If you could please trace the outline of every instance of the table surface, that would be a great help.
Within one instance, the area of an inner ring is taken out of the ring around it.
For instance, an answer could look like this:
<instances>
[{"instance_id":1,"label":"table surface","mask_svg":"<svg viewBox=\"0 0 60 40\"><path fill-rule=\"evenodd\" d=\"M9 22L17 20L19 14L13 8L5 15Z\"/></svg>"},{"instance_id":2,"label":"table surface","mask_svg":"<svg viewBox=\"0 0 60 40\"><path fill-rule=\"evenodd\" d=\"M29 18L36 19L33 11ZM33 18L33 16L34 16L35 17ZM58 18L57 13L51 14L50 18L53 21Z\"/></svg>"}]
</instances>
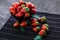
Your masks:
<instances>
[{"instance_id":1,"label":"table surface","mask_svg":"<svg viewBox=\"0 0 60 40\"><path fill-rule=\"evenodd\" d=\"M31 27L27 26L29 27L26 27L24 32L20 32L22 31L18 28L15 28L12 26L15 21L18 21L13 17L11 16L5 24L0 31L0 37L1 39L12 40L33 40L34 38L37 34L32 31ZM47 18L47 19L46 23L49 24L49 32L47 36L42 39L45 40L60 40L60 15L49 14L47 13L41 12L37 12L37 15L41 17L42 16L46 16Z\"/></svg>"}]
</instances>

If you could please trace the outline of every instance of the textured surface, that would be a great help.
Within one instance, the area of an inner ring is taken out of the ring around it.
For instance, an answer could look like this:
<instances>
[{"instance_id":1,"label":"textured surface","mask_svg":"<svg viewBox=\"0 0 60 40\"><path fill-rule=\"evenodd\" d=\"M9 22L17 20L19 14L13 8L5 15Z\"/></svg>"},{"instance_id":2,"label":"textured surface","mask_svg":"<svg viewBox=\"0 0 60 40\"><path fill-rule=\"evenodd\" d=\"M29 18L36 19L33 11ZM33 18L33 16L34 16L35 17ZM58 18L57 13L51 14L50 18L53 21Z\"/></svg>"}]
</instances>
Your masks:
<instances>
[{"instance_id":1,"label":"textured surface","mask_svg":"<svg viewBox=\"0 0 60 40\"><path fill-rule=\"evenodd\" d=\"M17 29L13 28L12 24L16 21L17 21L14 17L10 17L9 19L0 31L0 38L3 38L7 40L33 40L33 39L37 34L32 31L31 28L32 27L26 27L24 32L21 32L19 28L15 28ZM37 15L42 16L46 16L47 18L47 22L49 25L49 30L50 30L48 35L46 35L48 36L42 39L45 40L60 40L60 15L49 14L47 13L37 12Z\"/></svg>"},{"instance_id":2,"label":"textured surface","mask_svg":"<svg viewBox=\"0 0 60 40\"><path fill-rule=\"evenodd\" d=\"M33 3L37 6L37 11L41 12L45 12L53 14L60 14L60 0L23 0L28 2L29 2L29 1ZM5 23L11 15L9 13L9 8L13 2L18 2L20 0L0 0L0 30L1 28Z\"/></svg>"}]
</instances>

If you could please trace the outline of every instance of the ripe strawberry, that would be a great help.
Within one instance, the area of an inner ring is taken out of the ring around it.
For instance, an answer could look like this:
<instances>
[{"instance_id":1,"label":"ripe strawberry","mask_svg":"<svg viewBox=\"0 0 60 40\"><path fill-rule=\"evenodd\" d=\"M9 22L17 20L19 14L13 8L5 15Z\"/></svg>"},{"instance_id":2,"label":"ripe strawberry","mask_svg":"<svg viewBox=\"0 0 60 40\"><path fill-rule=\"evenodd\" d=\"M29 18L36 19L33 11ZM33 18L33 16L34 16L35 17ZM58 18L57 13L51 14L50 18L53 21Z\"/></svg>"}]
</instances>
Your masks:
<instances>
[{"instance_id":1,"label":"ripe strawberry","mask_svg":"<svg viewBox=\"0 0 60 40\"><path fill-rule=\"evenodd\" d=\"M40 29L40 27L35 27L32 29L34 32L38 32Z\"/></svg>"},{"instance_id":2,"label":"ripe strawberry","mask_svg":"<svg viewBox=\"0 0 60 40\"><path fill-rule=\"evenodd\" d=\"M46 30L42 30L38 33L40 36L44 36L46 34L45 31Z\"/></svg>"},{"instance_id":3,"label":"ripe strawberry","mask_svg":"<svg viewBox=\"0 0 60 40\"><path fill-rule=\"evenodd\" d=\"M18 9L17 8L19 5L19 3L15 2L12 4L12 7L14 7L14 9Z\"/></svg>"},{"instance_id":4,"label":"ripe strawberry","mask_svg":"<svg viewBox=\"0 0 60 40\"><path fill-rule=\"evenodd\" d=\"M35 5L30 2L28 2L27 5L27 7L31 9L34 8L35 9L36 8Z\"/></svg>"},{"instance_id":5,"label":"ripe strawberry","mask_svg":"<svg viewBox=\"0 0 60 40\"><path fill-rule=\"evenodd\" d=\"M46 17L44 16L38 19L40 23L41 22L45 22L46 21Z\"/></svg>"},{"instance_id":6,"label":"ripe strawberry","mask_svg":"<svg viewBox=\"0 0 60 40\"><path fill-rule=\"evenodd\" d=\"M34 23L38 20L36 18L32 18L31 21L33 23Z\"/></svg>"},{"instance_id":7,"label":"ripe strawberry","mask_svg":"<svg viewBox=\"0 0 60 40\"><path fill-rule=\"evenodd\" d=\"M17 23L16 21L13 26L14 27L18 27L19 25L18 21Z\"/></svg>"},{"instance_id":8,"label":"ripe strawberry","mask_svg":"<svg viewBox=\"0 0 60 40\"><path fill-rule=\"evenodd\" d=\"M26 13L26 11L24 8L22 9L21 10L22 13Z\"/></svg>"},{"instance_id":9,"label":"ripe strawberry","mask_svg":"<svg viewBox=\"0 0 60 40\"><path fill-rule=\"evenodd\" d=\"M17 12L20 12L21 8L22 9L19 5L17 8Z\"/></svg>"},{"instance_id":10,"label":"ripe strawberry","mask_svg":"<svg viewBox=\"0 0 60 40\"><path fill-rule=\"evenodd\" d=\"M17 18L24 16L23 15L23 13L20 12L15 15Z\"/></svg>"},{"instance_id":11,"label":"ripe strawberry","mask_svg":"<svg viewBox=\"0 0 60 40\"><path fill-rule=\"evenodd\" d=\"M29 17L31 15L29 13L25 13L25 16L23 17Z\"/></svg>"},{"instance_id":12,"label":"ripe strawberry","mask_svg":"<svg viewBox=\"0 0 60 40\"><path fill-rule=\"evenodd\" d=\"M11 8L9 9L11 14L14 15L16 14L16 12L14 8L13 7L9 7Z\"/></svg>"},{"instance_id":13,"label":"ripe strawberry","mask_svg":"<svg viewBox=\"0 0 60 40\"><path fill-rule=\"evenodd\" d=\"M19 4L21 5L23 4L27 5L26 4L24 1L20 0Z\"/></svg>"},{"instance_id":14,"label":"ripe strawberry","mask_svg":"<svg viewBox=\"0 0 60 40\"><path fill-rule=\"evenodd\" d=\"M42 26L42 30L44 30L49 31L48 26L48 24L43 24Z\"/></svg>"},{"instance_id":15,"label":"ripe strawberry","mask_svg":"<svg viewBox=\"0 0 60 40\"><path fill-rule=\"evenodd\" d=\"M25 27L27 25L26 21L23 21L20 25L20 26Z\"/></svg>"},{"instance_id":16,"label":"ripe strawberry","mask_svg":"<svg viewBox=\"0 0 60 40\"><path fill-rule=\"evenodd\" d=\"M36 13L36 9L31 9L31 13L35 14Z\"/></svg>"},{"instance_id":17,"label":"ripe strawberry","mask_svg":"<svg viewBox=\"0 0 60 40\"><path fill-rule=\"evenodd\" d=\"M31 8L32 4L31 1L30 3L29 1L26 6L31 9L32 7Z\"/></svg>"},{"instance_id":18,"label":"ripe strawberry","mask_svg":"<svg viewBox=\"0 0 60 40\"><path fill-rule=\"evenodd\" d=\"M38 26L38 22L34 22L36 23L32 23L31 26L35 27Z\"/></svg>"}]
</instances>

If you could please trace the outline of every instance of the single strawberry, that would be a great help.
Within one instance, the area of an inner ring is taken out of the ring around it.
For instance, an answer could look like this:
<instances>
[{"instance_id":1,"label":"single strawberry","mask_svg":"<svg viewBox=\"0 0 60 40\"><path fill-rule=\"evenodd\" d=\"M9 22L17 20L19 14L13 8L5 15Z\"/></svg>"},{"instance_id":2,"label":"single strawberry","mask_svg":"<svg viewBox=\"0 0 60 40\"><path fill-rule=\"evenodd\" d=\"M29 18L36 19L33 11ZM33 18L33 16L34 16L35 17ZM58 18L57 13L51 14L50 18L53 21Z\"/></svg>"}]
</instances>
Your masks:
<instances>
[{"instance_id":1,"label":"single strawberry","mask_svg":"<svg viewBox=\"0 0 60 40\"><path fill-rule=\"evenodd\" d=\"M38 34L41 36L45 36L46 33L45 30L40 30L40 32Z\"/></svg>"},{"instance_id":2,"label":"single strawberry","mask_svg":"<svg viewBox=\"0 0 60 40\"><path fill-rule=\"evenodd\" d=\"M38 20L36 18L32 18L31 21L33 23L34 23Z\"/></svg>"},{"instance_id":3,"label":"single strawberry","mask_svg":"<svg viewBox=\"0 0 60 40\"><path fill-rule=\"evenodd\" d=\"M20 0L19 5L22 6L20 5L25 4L26 6L26 3L24 1Z\"/></svg>"},{"instance_id":4,"label":"single strawberry","mask_svg":"<svg viewBox=\"0 0 60 40\"><path fill-rule=\"evenodd\" d=\"M41 29L44 30L49 31L48 26L48 24L43 24Z\"/></svg>"},{"instance_id":5,"label":"single strawberry","mask_svg":"<svg viewBox=\"0 0 60 40\"><path fill-rule=\"evenodd\" d=\"M18 19L19 18L23 16L23 15L24 14L20 12L15 15Z\"/></svg>"},{"instance_id":6,"label":"single strawberry","mask_svg":"<svg viewBox=\"0 0 60 40\"><path fill-rule=\"evenodd\" d=\"M17 23L16 21L13 26L14 27L18 27L19 25L18 21Z\"/></svg>"},{"instance_id":7,"label":"single strawberry","mask_svg":"<svg viewBox=\"0 0 60 40\"><path fill-rule=\"evenodd\" d=\"M24 21L19 25L23 27L27 26L27 25L26 21Z\"/></svg>"},{"instance_id":8,"label":"single strawberry","mask_svg":"<svg viewBox=\"0 0 60 40\"><path fill-rule=\"evenodd\" d=\"M22 13L26 13L26 11L23 7L21 10Z\"/></svg>"},{"instance_id":9,"label":"single strawberry","mask_svg":"<svg viewBox=\"0 0 60 40\"><path fill-rule=\"evenodd\" d=\"M35 14L36 13L36 9L31 9L31 13Z\"/></svg>"},{"instance_id":10,"label":"single strawberry","mask_svg":"<svg viewBox=\"0 0 60 40\"><path fill-rule=\"evenodd\" d=\"M14 8L13 7L9 7L11 8L9 9L11 14L14 15L16 14L16 12Z\"/></svg>"},{"instance_id":11,"label":"single strawberry","mask_svg":"<svg viewBox=\"0 0 60 40\"><path fill-rule=\"evenodd\" d=\"M33 27L33 29L31 29L35 32L38 32L40 29L40 27Z\"/></svg>"},{"instance_id":12,"label":"single strawberry","mask_svg":"<svg viewBox=\"0 0 60 40\"><path fill-rule=\"evenodd\" d=\"M30 17L30 14L29 13L25 13L25 16L23 17Z\"/></svg>"},{"instance_id":13,"label":"single strawberry","mask_svg":"<svg viewBox=\"0 0 60 40\"><path fill-rule=\"evenodd\" d=\"M45 22L46 21L46 17L44 16L38 19L40 23L41 22Z\"/></svg>"},{"instance_id":14,"label":"single strawberry","mask_svg":"<svg viewBox=\"0 0 60 40\"><path fill-rule=\"evenodd\" d=\"M35 27L39 25L39 23L37 22L33 23L31 23L31 26Z\"/></svg>"},{"instance_id":15,"label":"single strawberry","mask_svg":"<svg viewBox=\"0 0 60 40\"><path fill-rule=\"evenodd\" d=\"M19 5L19 3L18 2L14 2L12 5L13 8L14 6L14 10L15 8L16 10Z\"/></svg>"},{"instance_id":16,"label":"single strawberry","mask_svg":"<svg viewBox=\"0 0 60 40\"><path fill-rule=\"evenodd\" d=\"M20 12L21 8L22 9L19 5L17 8L17 12Z\"/></svg>"}]
</instances>

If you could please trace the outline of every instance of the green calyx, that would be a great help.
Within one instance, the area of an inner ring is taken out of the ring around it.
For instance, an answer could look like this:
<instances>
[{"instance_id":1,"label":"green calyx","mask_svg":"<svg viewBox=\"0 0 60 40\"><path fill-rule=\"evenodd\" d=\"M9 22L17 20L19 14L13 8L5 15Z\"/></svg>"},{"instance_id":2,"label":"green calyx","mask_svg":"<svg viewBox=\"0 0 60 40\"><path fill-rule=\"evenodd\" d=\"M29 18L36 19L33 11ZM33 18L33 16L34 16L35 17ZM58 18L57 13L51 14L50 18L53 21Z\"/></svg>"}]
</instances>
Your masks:
<instances>
[{"instance_id":1,"label":"green calyx","mask_svg":"<svg viewBox=\"0 0 60 40\"><path fill-rule=\"evenodd\" d=\"M37 31L41 30L40 29L39 25L37 28L36 26Z\"/></svg>"},{"instance_id":2,"label":"green calyx","mask_svg":"<svg viewBox=\"0 0 60 40\"><path fill-rule=\"evenodd\" d=\"M21 7L24 8L25 6L25 4L22 4Z\"/></svg>"},{"instance_id":3,"label":"green calyx","mask_svg":"<svg viewBox=\"0 0 60 40\"><path fill-rule=\"evenodd\" d=\"M41 19L42 22L45 22L46 21L46 17L44 15Z\"/></svg>"},{"instance_id":4,"label":"green calyx","mask_svg":"<svg viewBox=\"0 0 60 40\"><path fill-rule=\"evenodd\" d=\"M36 40L42 40L42 36L38 35L33 39Z\"/></svg>"},{"instance_id":5,"label":"green calyx","mask_svg":"<svg viewBox=\"0 0 60 40\"><path fill-rule=\"evenodd\" d=\"M28 7L25 8L26 12L29 12L30 11Z\"/></svg>"},{"instance_id":6,"label":"green calyx","mask_svg":"<svg viewBox=\"0 0 60 40\"><path fill-rule=\"evenodd\" d=\"M23 33L24 31L24 27L20 27L20 29Z\"/></svg>"},{"instance_id":7,"label":"green calyx","mask_svg":"<svg viewBox=\"0 0 60 40\"><path fill-rule=\"evenodd\" d=\"M49 31L49 27L48 29L49 25L47 24L45 24L47 28L46 27L46 31Z\"/></svg>"}]
</instances>

